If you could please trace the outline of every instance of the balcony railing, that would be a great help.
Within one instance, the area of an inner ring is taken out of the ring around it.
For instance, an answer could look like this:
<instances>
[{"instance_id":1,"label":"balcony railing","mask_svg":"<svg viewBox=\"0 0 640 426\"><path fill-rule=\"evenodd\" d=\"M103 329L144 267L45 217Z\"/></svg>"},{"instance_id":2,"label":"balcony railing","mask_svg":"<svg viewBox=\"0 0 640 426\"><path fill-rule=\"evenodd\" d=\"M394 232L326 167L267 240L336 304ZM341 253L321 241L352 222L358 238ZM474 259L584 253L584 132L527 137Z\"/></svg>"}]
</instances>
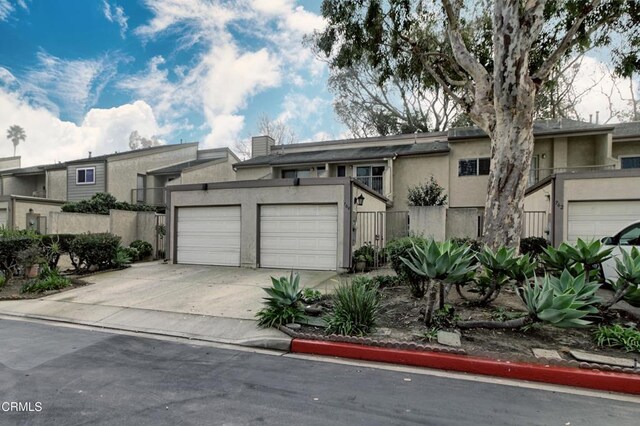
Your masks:
<instances>
[{"instance_id":1,"label":"balcony railing","mask_svg":"<svg viewBox=\"0 0 640 426\"><path fill-rule=\"evenodd\" d=\"M529 186L533 185L542 180L554 174L565 173L571 173L594 172L605 170L610 170L615 169L615 164L610 164L608 165L601 165L579 166L570 167L550 168L536 168L530 170L529 179Z\"/></svg>"},{"instance_id":2,"label":"balcony railing","mask_svg":"<svg viewBox=\"0 0 640 426\"><path fill-rule=\"evenodd\" d=\"M384 186L383 185L383 176L376 176L370 177L372 176L364 177L360 176L360 177L355 178L360 182L366 185L372 189L376 192L382 195Z\"/></svg>"},{"instance_id":3,"label":"balcony railing","mask_svg":"<svg viewBox=\"0 0 640 426\"><path fill-rule=\"evenodd\" d=\"M166 193L164 187L156 187L150 188L131 189L131 203L136 204L145 204L153 206L166 206Z\"/></svg>"}]
</instances>

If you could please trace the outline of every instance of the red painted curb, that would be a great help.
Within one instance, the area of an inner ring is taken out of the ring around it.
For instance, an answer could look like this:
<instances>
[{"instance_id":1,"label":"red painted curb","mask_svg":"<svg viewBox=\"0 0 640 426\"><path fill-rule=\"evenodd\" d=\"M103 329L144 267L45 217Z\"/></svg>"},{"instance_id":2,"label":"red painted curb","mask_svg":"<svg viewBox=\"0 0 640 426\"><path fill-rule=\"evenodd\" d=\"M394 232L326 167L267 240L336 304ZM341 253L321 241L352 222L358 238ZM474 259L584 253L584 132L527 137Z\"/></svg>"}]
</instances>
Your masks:
<instances>
[{"instance_id":1,"label":"red painted curb","mask_svg":"<svg viewBox=\"0 0 640 426\"><path fill-rule=\"evenodd\" d=\"M447 354L435 352L424 352L367 346L336 342L319 341L300 339L293 339L290 352L322 355L433 368L484 375L578 387L600 390L634 394L640 394L640 375L590 370L567 367L542 365L527 363L502 361L461 355Z\"/></svg>"}]
</instances>

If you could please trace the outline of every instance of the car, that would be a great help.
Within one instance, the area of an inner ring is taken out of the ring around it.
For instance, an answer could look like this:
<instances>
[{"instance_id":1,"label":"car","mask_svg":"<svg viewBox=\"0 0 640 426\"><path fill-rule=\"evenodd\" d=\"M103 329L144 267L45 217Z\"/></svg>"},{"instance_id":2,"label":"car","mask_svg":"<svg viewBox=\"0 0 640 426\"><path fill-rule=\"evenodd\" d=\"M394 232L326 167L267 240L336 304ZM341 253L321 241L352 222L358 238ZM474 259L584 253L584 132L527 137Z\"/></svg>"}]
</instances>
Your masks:
<instances>
[{"instance_id":1,"label":"car","mask_svg":"<svg viewBox=\"0 0 640 426\"><path fill-rule=\"evenodd\" d=\"M604 237L601 240L605 248L613 248L612 257L602 264L604 276L606 281L615 281L618 279L618 275L616 271L616 265L615 258L620 257L622 251L630 252L633 246L640 249L640 220L627 226L613 236L611 237Z\"/></svg>"}]
</instances>

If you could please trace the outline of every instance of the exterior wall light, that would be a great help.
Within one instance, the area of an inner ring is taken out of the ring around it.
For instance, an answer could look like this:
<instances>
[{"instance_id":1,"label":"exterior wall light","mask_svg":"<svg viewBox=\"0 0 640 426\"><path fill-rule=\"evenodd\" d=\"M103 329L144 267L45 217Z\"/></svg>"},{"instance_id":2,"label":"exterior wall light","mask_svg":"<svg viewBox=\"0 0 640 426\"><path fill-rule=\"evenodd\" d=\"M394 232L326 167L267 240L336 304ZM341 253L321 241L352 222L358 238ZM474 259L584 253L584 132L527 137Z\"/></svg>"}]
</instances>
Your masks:
<instances>
[{"instance_id":1,"label":"exterior wall light","mask_svg":"<svg viewBox=\"0 0 640 426\"><path fill-rule=\"evenodd\" d=\"M354 198L354 204L357 204L358 206L362 206L364 201L365 196L364 198L363 194L360 194L358 197Z\"/></svg>"}]
</instances>

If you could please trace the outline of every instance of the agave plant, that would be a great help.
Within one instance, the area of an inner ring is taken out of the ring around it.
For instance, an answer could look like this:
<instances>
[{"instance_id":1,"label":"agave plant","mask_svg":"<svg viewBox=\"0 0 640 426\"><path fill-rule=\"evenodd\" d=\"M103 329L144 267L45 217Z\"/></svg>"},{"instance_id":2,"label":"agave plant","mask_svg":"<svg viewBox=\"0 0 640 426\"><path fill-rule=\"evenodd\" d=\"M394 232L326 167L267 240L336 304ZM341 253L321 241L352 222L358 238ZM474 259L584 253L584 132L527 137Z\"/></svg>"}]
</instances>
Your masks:
<instances>
[{"instance_id":1,"label":"agave plant","mask_svg":"<svg viewBox=\"0 0 640 426\"><path fill-rule=\"evenodd\" d=\"M615 258L616 268L619 278L615 286L616 290L612 298L606 302L601 306L605 309L608 309L620 300L628 293L636 289L640 288L640 251L634 246L628 254L625 250L621 250L622 255L622 259Z\"/></svg>"},{"instance_id":2,"label":"agave plant","mask_svg":"<svg viewBox=\"0 0 640 426\"><path fill-rule=\"evenodd\" d=\"M519 285L523 285L526 281L530 279L534 276L536 267L538 262L528 254L518 257L516 262L508 272L507 272L510 278L516 281Z\"/></svg>"},{"instance_id":3,"label":"agave plant","mask_svg":"<svg viewBox=\"0 0 640 426\"><path fill-rule=\"evenodd\" d=\"M570 270L576 262L567 254L566 248L569 247L566 243L562 243L557 249L552 246L543 249L539 257L541 263L548 272L561 272L565 270Z\"/></svg>"},{"instance_id":4,"label":"agave plant","mask_svg":"<svg viewBox=\"0 0 640 426\"><path fill-rule=\"evenodd\" d=\"M567 256L576 263L582 264L587 276L590 276L591 271L598 269L603 262L611 258L613 247L604 249L601 241L597 240L586 242L580 239L578 239L575 246L565 244L563 249Z\"/></svg>"},{"instance_id":5,"label":"agave plant","mask_svg":"<svg viewBox=\"0 0 640 426\"><path fill-rule=\"evenodd\" d=\"M440 242L430 240L414 244L408 258L401 258L402 262L416 274L425 278L426 284L425 292L427 296L425 312L425 322L428 326L432 320L437 291L439 290L439 309L444 308L446 298L452 285L468 281L474 275L474 257L467 246L460 246L450 241Z\"/></svg>"},{"instance_id":6,"label":"agave plant","mask_svg":"<svg viewBox=\"0 0 640 426\"><path fill-rule=\"evenodd\" d=\"M262 289L270 296L264 298L266 307L259 311L256 315L259 320L259 325L265 327L272 327L295 322L305 318L304 312L300 304L302 296L302 290L299 285L300 280L300 276L291 272L290 277L283 277L277 278L271 277L272 287Z\"/></svg>"},{"instance_id":7,"label":"agave plant","mask_svg":"<svg viewBox=\"0 0 640 426\"><path fill-rule=\"evenodd\" d=\"M490 247L486 246L476 254L476 258L484 268L484 274L481 275L478 282L480 288L483 293L483 297L477 302L482 305L489 303L497 298L502 286L509 282L509 274L516 264L518 259L515 255L515 249L503 247L494 252Z\"/></svg>"}]
</instances>

